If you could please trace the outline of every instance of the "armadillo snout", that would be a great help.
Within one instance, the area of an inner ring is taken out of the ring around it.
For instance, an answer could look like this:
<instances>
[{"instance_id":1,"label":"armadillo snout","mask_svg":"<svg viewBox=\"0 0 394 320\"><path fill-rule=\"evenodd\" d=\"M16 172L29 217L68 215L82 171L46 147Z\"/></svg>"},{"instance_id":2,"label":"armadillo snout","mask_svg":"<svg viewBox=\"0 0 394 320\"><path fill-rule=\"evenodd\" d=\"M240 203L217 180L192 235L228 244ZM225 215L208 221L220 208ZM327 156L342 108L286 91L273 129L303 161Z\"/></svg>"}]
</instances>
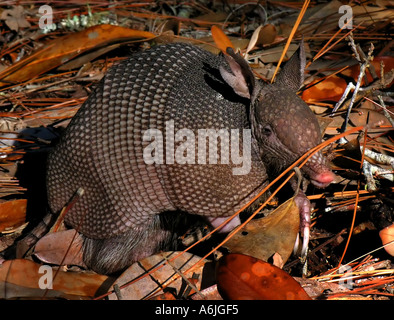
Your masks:
<instances>
[{"instance_id":1,"label":"armadillo snout","mask_svg":"<svg viewBox=\"0 0 394 320\"><path fill-rule=\"evenodd\" d=\"M335 176L331 169L327 166L326 162L326 158L323 156L321 152L318 152L313 155L309 161L308 161L303 169L307 174L311 180L312 184L319 188L323 188L328 186L334 180Z\"/></svg>"},{"instance_id":2,"label":"armadillo snout","mask_svg":"<svg viewBox=\"0 0 394 320\"><path fill-rule=\"evenodd\" d=\"M328 186L334 179L334 175L331 171L328 171L320 173L313 177L311 177L311 181L316 187L323 188Z\"/></svg>"}]
</instances>

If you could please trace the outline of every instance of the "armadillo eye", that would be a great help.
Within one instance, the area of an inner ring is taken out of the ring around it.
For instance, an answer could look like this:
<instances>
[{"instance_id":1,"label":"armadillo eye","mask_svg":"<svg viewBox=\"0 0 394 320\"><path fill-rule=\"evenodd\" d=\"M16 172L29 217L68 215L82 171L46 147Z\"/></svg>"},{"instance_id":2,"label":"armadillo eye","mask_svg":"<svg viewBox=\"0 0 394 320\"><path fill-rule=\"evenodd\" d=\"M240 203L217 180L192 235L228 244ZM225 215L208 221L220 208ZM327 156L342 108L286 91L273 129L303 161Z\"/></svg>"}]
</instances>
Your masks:
<instances>
[{"instance_id":1,"label":"armadillo eye","mask_svg":"<svg viewBox=\"0 0 394 320\"><path fill-rule=\"evenodd\" d=\"M268 125L267 125L263 127L262 130L262 134L266 135L267 136L271 135L272 134L272 130L270 126Z\"/></svg>"}]
</instances>

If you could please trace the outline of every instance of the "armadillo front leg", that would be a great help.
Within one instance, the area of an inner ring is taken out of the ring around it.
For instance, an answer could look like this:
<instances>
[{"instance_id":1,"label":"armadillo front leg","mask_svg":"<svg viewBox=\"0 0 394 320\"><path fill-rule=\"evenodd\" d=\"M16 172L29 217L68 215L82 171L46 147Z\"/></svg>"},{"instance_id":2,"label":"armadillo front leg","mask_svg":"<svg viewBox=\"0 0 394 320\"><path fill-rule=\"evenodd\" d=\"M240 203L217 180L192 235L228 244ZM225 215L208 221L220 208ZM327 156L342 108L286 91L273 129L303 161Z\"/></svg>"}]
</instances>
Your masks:
<instances>
[{"instance_id":1,"label":"armadillo front leg","mask_svg":"<svg viewBox=\"0 0 394 320\"><path fill-rule=\"evenodd\" d=\"M292 188L296 193L294 200L299 210L300 218L300 225L299 229L303 240L301 248L301 257L303 258L306 256L309 242L310 234L311 212L311 204L309 200L306 196L304 192L300 187L302 182L306 182L304 181L299 170L295 170L298 176L299 184L294 177L290 180L290 184ZM297 251L299 244L299 235L294 247L294 251Z\"/></svg>"}]
</instances>

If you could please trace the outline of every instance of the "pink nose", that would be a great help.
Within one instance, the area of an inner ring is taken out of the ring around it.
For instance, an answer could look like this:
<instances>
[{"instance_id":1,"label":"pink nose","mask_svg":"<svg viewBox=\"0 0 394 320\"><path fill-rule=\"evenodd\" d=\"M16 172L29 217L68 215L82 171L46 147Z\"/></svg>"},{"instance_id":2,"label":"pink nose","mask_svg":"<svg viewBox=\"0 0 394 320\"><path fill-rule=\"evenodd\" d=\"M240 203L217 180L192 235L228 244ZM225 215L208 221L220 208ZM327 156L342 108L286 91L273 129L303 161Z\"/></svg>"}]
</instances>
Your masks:
<instances>
[{"instance_id":1,"label":"pink nose","mask_svg":"<svg viewBox=\"0 0 394 320\"><path fill-rule=\"evenodd\" d=\"M315 180L319 181L320 183L327 184L327 185L331 183L334 179L334 175L331 171L327 171L319 174L315 177Z\"/></svg>"}]
</instances>

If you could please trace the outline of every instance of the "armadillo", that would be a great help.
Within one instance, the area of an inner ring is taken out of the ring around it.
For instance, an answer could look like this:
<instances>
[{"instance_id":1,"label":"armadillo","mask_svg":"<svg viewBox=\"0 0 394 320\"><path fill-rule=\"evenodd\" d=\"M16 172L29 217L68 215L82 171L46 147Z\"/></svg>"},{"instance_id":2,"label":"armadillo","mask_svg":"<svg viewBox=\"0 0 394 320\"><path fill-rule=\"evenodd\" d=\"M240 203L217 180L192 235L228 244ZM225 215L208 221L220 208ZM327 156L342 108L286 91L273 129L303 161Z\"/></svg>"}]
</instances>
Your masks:
<instances>
[{"instance_id":1,"label":"armadillo","mask_svg":"<svg viewBox=\"0 0 394 320\"><path fill-rule=\"evenodd\" d=\"M136 261L156 252L167 242L173 231L164 227L160 217L163 212L173 212L174 217L181 212L204 217L215 226L244 206L268 183L269 178L287 167L307 151L321 142L321 132L316 118L310 108L295 94L302 84L305 62L302 45L285 66L274 84L265 84L256 79L247 62L229 48L228 54L215 55L191 44L176 43L157 46L136 54L112 67L73 118L48 160L47 184L49 204L52 213L58 213L80 187L85 192L65 215L65 222L79 231L83 237L84 260L87 266L98 272L107 274L122 270ZM333 179L333 174L320 151L314 155L303 168L303 172L316 187L326 187ZM244 157L246 170L242 171L242 164L222 155L213 160L208 154L199 153L201 148L209 149L213 144L210 134L220 131L232 136L229 140L218 140L216 156L221 151ZM301 191L299 198L302 225L306 230L309 226L309 202ZM208 132L206 144L197 144L197 138L203 129ZM235 220L229 230L239 223ZM239 144L228 144L234 140ZM250 163L246 166L248 154Z\"/></svg>"}]
</instances>

